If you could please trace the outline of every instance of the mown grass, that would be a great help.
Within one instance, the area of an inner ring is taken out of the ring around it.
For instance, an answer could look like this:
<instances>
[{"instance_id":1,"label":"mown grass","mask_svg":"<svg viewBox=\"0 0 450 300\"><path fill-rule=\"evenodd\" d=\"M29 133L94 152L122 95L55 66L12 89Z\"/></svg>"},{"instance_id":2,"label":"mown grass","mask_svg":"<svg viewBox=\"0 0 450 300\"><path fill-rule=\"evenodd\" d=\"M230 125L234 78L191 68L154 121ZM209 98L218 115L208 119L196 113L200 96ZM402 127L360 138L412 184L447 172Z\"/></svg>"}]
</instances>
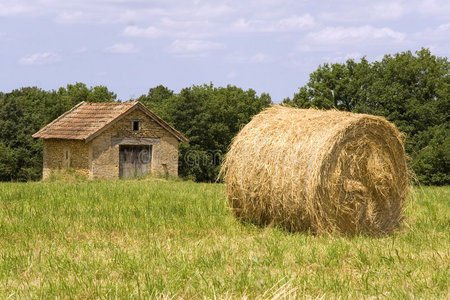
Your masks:
<instances>
[{"instance_id":1,"label":"mown grass","mask_svg":"<svg viewBox=\"0 0 450 300\"><path fill-rule=\"evenodd\" d=\"M186 182L142 181L92 182L0 183L0 298L36 298L57 296L63 298L151 298L155 297L180 298L275 298L279 297L346 298L381 296L397 298L449 298L450 269L450 187L419 187L406 206L404 228L391 236L379 238L367 237L315 236L308 234L292 234L276 228L260 228L235 221L227 208L223 185Z\"/></svg>"}]
</instances>

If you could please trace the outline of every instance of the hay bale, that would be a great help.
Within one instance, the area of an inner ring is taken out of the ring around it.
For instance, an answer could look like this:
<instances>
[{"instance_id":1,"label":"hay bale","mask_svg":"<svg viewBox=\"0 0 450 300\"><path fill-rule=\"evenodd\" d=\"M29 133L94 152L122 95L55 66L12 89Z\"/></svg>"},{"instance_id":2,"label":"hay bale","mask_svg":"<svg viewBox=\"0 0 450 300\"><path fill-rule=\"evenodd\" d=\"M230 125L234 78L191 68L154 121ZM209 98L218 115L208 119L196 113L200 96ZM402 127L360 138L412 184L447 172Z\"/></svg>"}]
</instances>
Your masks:
<instances>
[{"instance_id":1,"label":"hay bale","mask_svg":"<svg viewBox=\"0 0 450 300\"><path fill-rule=\"evenodd\" d=\"M397 227L402 217L402 207L407 195L408 181L406 162L402 136L395 126L383 118L369 115L337 111L328 111L274 106L256 115L234 138L221 170L226 186L229 203L235 215L241 219L263 225L271 224L287 228L292 231L311 231L316 233L337 232L348 234L366 233L371 234L380 234L389 233Z\"/></svg>"}]
</instances>

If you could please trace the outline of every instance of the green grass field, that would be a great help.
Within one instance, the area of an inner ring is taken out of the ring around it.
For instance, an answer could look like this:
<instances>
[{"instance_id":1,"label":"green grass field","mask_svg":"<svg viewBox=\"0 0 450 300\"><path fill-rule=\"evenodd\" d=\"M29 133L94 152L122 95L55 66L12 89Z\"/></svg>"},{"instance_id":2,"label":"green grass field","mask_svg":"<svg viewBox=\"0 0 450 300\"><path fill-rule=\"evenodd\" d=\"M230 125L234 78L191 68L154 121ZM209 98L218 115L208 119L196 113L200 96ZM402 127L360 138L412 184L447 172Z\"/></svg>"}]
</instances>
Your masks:
<instances>
[{"instance_id":1,"label":"green grass field","mask_svg":"<svg viewBox=\"0 0 450 300\"><path fill-rule=\"evenodd\" d=\"M402 298L450 298L450 187L418 187L405 208L405 221L401 230L393 235L381 238L366 237L318 236L307 234L293 234L274 228L260 228L235 221L227 207L223 185L186 182L142 181L93 182L0 183L0 298L36 298L58 296L62 298L215 298L276 298L280 297L323 298L357 298L375 296Z\"/></svg>"}]
</instances>

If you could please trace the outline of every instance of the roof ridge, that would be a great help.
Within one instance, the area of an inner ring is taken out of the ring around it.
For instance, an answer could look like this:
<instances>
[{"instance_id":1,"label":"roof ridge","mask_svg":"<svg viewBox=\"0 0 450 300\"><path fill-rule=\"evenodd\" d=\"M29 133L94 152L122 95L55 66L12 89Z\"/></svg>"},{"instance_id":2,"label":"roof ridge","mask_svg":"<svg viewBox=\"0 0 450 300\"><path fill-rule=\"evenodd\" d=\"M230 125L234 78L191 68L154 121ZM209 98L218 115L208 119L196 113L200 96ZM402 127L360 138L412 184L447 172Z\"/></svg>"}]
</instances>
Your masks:
<instances>
[{"instance_id":1,"label":"roof ridge","mask_svg":"<svg viewBox=\"0 0 450 300\"><path fill-rule=\"evenodd\" d=\"M132 104L132 105L122 112L117 116L112 119L108 120L107 121L103 126L97 129L97 130L86 137L85 141L88 142L99 135L100 134L106 129L110 126L114 124L115 122L119 120L132 109L137 105L137 102L136 102Z\"/></svg>"},{"instance_id":2,"label":"roof ridge","mask_svg":"<svg viewBox=\"0 0 450 300\"><path fill-rule=\"evenodd\" d=\"M104 105L124 105L133 104L133 103L128 101L126 102L122 102L117 101L113 102L87 102L85 103L92 105L90 104L99 105L97 104Z\"/></svg>"}]
</instances>

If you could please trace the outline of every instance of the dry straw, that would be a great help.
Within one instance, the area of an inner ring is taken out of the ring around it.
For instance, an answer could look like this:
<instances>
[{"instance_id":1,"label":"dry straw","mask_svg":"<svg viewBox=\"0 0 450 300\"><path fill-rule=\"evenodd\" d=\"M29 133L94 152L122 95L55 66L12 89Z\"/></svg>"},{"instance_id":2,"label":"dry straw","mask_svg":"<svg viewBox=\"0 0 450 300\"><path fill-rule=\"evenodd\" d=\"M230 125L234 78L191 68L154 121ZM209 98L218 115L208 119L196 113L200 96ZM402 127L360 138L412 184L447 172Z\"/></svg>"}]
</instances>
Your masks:
<instances>
[{"instance_id":1,"label":"dry straw","mask_svg":"<svg viewBox=\"0 0 450 300\"><path fill-rule=\"evenodd\" d=\"M337 111L328 111L274 106L257 115L242 129L234 139L221 170L227 189L227 197L235 215L240 219L263 225L273 224L294 231L311 231L317 233L338 232L346 234L368 233L376 235L390 233L398 226L402 216L402 208L408 191L408 179L404 147L401 134L395 126L381 117Z\"/></svg>"}]
</instances>

